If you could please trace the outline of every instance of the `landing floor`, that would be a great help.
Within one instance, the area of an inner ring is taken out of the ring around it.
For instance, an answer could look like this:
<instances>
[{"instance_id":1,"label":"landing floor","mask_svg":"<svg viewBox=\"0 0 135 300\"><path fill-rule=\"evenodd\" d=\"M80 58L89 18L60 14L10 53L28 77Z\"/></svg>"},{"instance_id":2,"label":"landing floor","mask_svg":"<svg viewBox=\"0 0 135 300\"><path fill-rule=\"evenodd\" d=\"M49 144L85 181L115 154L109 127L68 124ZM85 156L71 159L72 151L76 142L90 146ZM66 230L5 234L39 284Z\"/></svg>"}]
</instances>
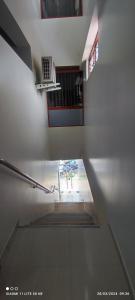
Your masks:
<instances>
[{"instance_id":1,"label":"landing floor","mask_svg":"<svg viewBox=\"0 0 135 300\"><path fill-rule=\"evenodd\" d=\"M0 272L1 289L2 293L0 299L4 300L8 298L5 295L6 287L19 287L19 292L35 292L43 293L43 296L21 296L11 299L35 299L58 300L85 300L110 299L110 296L97 296L97 292L103 292L107 291L116 292L128 291L128 286L112 239L108 227L104 225L100 228L78 228L70 227L54 228L42 227L17 229L12 241L6 252L2 262L2 268ZM117 295L113 299L130 299L130 296L126 297Z\"/></svg>"}]
</instances>

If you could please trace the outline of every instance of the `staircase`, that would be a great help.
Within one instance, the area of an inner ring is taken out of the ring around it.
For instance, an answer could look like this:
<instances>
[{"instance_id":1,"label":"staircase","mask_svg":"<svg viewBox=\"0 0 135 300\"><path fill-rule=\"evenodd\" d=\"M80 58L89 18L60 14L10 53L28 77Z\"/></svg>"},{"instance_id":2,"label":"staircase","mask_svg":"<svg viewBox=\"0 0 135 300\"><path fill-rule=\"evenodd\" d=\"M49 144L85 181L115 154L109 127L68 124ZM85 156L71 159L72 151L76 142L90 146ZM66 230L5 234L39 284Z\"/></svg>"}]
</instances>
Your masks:
<instances>
[{"instance_id":1,"label":"staircase","mask_svg":"<svg viewBox=\"0 0 135 300\"><path fill-rule=\"evenodd\" d=\"M36 219L30 223L30 226L42 226L59 225L57 226L64 225L75 225L84 226L97 225L98 221L93 204L94 203L70 203L66 202L62 203L58 202L60 203L56 203L48 204L46 208L42 209L43 212L41 217L40 217Z\"/></svg>"},{"instance_id":2,"label":"staircase","mask_svg":"<svg viewBox=\"0 0 135 300\"><path fill-rule=\"evenodd\" d=\"M84 226L94 225L96 224L93 216L88 215L90 214L84 213L62 213L57 212L53 213L50 213L39 219L31 223L31 226L37 226L54 225L82 225L80 226L86 225Z\"/></svg>"}]
</instances>

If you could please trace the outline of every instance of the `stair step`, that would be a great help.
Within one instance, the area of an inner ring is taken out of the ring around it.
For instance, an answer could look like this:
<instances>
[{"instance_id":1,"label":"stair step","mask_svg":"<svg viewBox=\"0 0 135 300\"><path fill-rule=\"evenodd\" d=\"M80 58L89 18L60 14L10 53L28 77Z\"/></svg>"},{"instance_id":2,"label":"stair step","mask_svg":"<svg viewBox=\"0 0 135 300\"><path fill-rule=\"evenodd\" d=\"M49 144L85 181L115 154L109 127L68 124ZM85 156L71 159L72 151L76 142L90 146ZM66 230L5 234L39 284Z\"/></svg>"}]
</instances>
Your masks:
<instances>
[{"instance_id":1,"label":"stair step","mask_svg":"<svg viewBox=\"0 0 135 300\"><path fill-rule=\"evenodd\" d=\"M79 224L86 225L94 225L95 223L94 218L86 213L79 214L71 213L51 213L41 218L34 222L30 224L33 225L59 225L71 225L69 224L76 225L81 225Z\"/></svg>"}]
</instances>

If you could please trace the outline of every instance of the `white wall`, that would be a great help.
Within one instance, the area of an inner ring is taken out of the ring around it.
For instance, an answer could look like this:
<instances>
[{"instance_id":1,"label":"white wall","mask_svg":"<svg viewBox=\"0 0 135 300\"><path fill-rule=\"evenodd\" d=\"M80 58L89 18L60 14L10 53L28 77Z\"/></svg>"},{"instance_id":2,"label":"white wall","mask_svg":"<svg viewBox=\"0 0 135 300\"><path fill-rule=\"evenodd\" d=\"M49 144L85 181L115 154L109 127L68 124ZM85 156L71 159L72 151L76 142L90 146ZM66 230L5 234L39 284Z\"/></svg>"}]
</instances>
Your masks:
<instances>
[{"instance_id":1,"label":"white wall","mask_svg":"<svg viewBox=\"0 0 135 300\"><path fill-rule=\"evenodd\" d=\"M81 61L88 29L89 28L90 18L89 13L87 16L87 3L84 15L83 17L68 18L44 19L40 19L40 1L32 0L26 1L18 0L5 0L5 2L18 23L25 35L32 48L32 53L33 57L37 57L36 59L40 65L41 56L49 55L53 56L56 66L67 65L80 65Z\"/></svg>"},{"instance_id":2,"label":"white wall","mask_svg":"<svg viewBox=\"0 0 135 300\"><path fill-rule=\"evenodd\" d=\"M83 15L86 16L90 16L91 19L93 13L94 7L96 3L96 0L82 0L83 6Z\"/></svg>"},{"instance_id":3,"label":"white wall","mask_svg":"<svg viewBox=\"0 0 135 300\"><path fill-rule=\"evenodd\" d=\"M34 85L33 74L29 69L16 54L4 40L0 36L0 121L0 157L4 158L14 164L28 174L43 183L48 185L55 182L47 180L48 176L48 162L49 154L48 149L47 116L46 100L45 95L41 96L36 90ZM18 176L14 175L4 167L0 165L0 256L17 221L19 220L23 223L27 223L36 216L44 214L42 210L44 203L50 199L43 191L33 189L31 185L22 180Z\"/></svg>"},{"instance_id":4,"label":"white wall","mask_svg":"<svg viewBox=\"0 0 135 300\"><path fill-rule=\"evenodd\" d=\"M32 21L27 23L25 22L22 27L24 32L27 32L26 36L30 40L32 45L35 39L37 40L37 44L40 45L40 50L42 56L48 55L53 56L54 61L56 66L80 65L81 63L82 56L85 42L89 25L89 17L78 17L74 18L70 18L50 19L38 20ZM36 34L36 38L35 36L34 32Z\"/></svg>"},{"instance_id":5,"label":"white wall","mask_svg":"<svg viewBox=\"0 0 135 300\"><path fill-rule=\"evenodd\" d=\"M35 19L39 19L41 15L40 10L40 0L20 0L4 0L5 4L7 5L11 12L14 16L17 22L17 23L21 25L21 21L22 23L25 19L27 21Z\"/></svg>"},{"instance_id":6,"label":"white wall","mask_svg":"<svg viewBox=\"0 0 135 300\"><path fill-rule=\"evenodd\" d=\"M89 18L85 17L78 17L74 18L67 18L48 20L42 20L39 24L39 29L41 36L40 42L42 46L42 55L52 55L57 66L68 65L80 65L84 46L87 34L88 27L89 23Z\"/></svg>"},{"instance_id":7,"label":"white wall","mask_svg":"<svg viewBox=\"0 0 135 300\"><path fill-rule=\"evenodd\" d=\"M135 9L135 2L132 0L129 1L123 0L116 1L112 0L106 0L100 17L99 46L99 60L85 87L85 120L86 124L85 131L85 142L87 161L87 165L89 172L89 177L92 187L93 194L97 208L103 219L110 223L118 241L129 271L135 286L135 266L134 255L135 241L134 237L135 233L135 180L135 136L134 132L135 124L135 59L134 55L135 51L135 42L133 38L135 25L134 13Z\"/></svg>"},{"instance_id":8,"label":"white wall","mask_svg":"<svg viewBox=\"0 0 135 300\"><path fill-rule=\"evenodd\" d=\"M4 0L5 3L21 29L25 36L31 47L32 57L36 61L39 66L40 68L41 66L41 45L39 44L38 33L36 22L40 19L41 12L40 11L40 0L13 0Z\"/></svg>"},{"instance_id":9,"label":"white wall","mask_svg":"<svg viewBox=\"0 0 135 300\"><path fill-rule=\"evenodd\" d=\"M49 141L49 149L50 157L52 160L67 159L77 159L81 158L83 153L83 130L84 130L83 126L73 126L71 127L60 127L50 128L48 129Z\"/></svg>"}]
</instances>

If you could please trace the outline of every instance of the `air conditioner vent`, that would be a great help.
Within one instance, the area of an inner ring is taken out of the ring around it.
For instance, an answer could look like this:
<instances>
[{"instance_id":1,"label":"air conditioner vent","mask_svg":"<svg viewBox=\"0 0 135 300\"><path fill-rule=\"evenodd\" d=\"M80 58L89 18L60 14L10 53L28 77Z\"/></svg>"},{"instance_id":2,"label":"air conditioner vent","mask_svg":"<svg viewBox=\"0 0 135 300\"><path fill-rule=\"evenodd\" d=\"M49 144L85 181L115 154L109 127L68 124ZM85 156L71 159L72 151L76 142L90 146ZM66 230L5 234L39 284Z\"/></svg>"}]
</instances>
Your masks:
<instances>
[{"instance_id":1,"label":"air conditioner vent","mask_svg":"<svg viewBox=\"0 0 135 300\"><path fill-rule=\"evenodd\" d=\"M51 56L47 56L49 57L42 57L42 82L45 83L55 83L56 81L56 76L55 65Z\"/></svg>"}]
</instances>

